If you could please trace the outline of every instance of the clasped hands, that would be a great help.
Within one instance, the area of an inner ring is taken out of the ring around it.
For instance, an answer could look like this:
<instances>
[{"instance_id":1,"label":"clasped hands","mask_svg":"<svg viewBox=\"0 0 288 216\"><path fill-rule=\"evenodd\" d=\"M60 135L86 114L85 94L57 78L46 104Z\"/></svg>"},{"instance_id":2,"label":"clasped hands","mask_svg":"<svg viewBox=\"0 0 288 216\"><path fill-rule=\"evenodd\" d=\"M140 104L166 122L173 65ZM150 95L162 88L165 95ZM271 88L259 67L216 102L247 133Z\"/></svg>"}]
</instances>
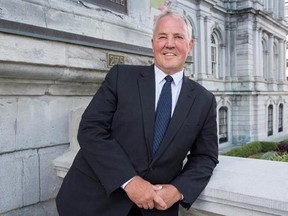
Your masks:
<instances>
[{"instance_id":1,"label":"clasped hands","mask_svg":"<svg viewBox=\"0 0 288 216\"><path fill-rule=\"evenodd\" d=\"M139 176L136 176L128 183L124 189L131 201L133 201L139 208L150 209L157 208L155 209L161 210L165 210L171 207L174 203L178 202L181 198L181 194L176 187L170 184L157 185L153 185Z\"/></svg>"}]
</instances>

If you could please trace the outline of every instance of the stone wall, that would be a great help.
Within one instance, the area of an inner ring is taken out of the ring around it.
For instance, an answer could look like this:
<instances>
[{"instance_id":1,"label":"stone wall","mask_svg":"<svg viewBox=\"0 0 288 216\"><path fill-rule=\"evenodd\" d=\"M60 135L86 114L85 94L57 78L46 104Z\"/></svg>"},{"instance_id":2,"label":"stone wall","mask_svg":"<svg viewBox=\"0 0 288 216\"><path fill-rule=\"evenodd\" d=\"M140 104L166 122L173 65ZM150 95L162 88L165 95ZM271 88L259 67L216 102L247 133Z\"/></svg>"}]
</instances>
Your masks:
<instances>
[{"instance_id":1,"label":"stone wall","mask_svg":"<svg viewBox=\"0 0 288 216\"><path fill-rule=\"evenodd\" d=\"M69 127L71 111L87 105L108 71L108 54L124 57L126 64L152 64L152 54L150 46L151 21L149 16L141 16L150 10L148 2L134 4L132 1L129 6L132 13L128 16L113 11L104 9L88 3L84 5L77 1L63 0L34 0L10 1L0 0L0 145L0 215L57 215L54 199L59 189L62 179L57 176L52 161L69 149L70 137Z\"/></svg>"}]
</instances>

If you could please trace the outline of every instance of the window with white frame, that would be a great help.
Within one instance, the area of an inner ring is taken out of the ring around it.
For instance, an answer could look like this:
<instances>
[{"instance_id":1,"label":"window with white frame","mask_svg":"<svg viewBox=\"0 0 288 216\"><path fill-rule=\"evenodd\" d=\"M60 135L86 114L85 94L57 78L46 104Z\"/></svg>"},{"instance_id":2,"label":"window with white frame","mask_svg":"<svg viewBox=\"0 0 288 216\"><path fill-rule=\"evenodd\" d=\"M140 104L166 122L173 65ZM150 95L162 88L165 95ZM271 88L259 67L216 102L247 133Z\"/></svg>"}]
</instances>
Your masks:
<instances>
[{"instance_id":1,"label":"window with white frame","mask_svg":"<svg viewBox=\"0 0 288 216\"><path fill-rule=\"evenodd\" d=\"M227 107L221 107L219 110L219 117L218 121L219 125L219 142L220 144L228 141L228 111Z\"/></svg>"},{"instance_id":2,"label":"window with white frame","mask_svg":"<svg viewBox=\"0 0 288 216\"><path fill-rule=\"evenodd\" d=\"M266 40L263 39L262 42L262 54L263 62L262 60L263 66L262 64L263 73L263 77L266 81L268 78L268 62L269 64L268 52Z\"/></svg>"},{"instance_id":3,"label":"window with white frame","mask_svg":"<svg viewBox=\"0 0 288 216\"><path fill-rule=\"evenodd\" d=\"M268 131L267 135L269 136L273 135L273 105L269 105L268 108L268 123L267 121L268 125Z\"/></svg>"},{"instance_id":4,"label":"window with white frame","mask_svg":"<svg viewBox=\"0 0 288 216\"><path fill-rule=\"evenodd\" d=\"M212 34L211 37L211 71L212 75L216 77L218 72L218 46L217 42L215 38L215 35Z\"/></svg>"}]
</instances>

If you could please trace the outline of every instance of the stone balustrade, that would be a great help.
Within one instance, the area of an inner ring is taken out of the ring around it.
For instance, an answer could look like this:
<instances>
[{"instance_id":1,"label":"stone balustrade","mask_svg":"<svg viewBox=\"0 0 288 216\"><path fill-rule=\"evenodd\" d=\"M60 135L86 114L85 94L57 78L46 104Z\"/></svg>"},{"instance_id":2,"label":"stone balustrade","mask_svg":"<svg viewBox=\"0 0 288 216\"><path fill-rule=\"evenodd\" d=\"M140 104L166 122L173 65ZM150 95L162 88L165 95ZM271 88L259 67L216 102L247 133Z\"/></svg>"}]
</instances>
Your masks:
<instances>
[{"instance_id":1,"label":"stone balustrade","mask_svg":"<svg viewBox=\"0 0 288 216\"><path fill-rule=\"evenodd\" d=\"M263 160L251 159L223 156L219 156L219 163L215 170L210 182L189 211L180 208L180 216L191 216L189 215L205 216L220 215L247 216L251 215L255 216L288 215L288 163L282 162L275 162ZM79 122L84 109L82 108L72 112L71 116L70 131L70 138L71 142L69 151L57 158L53 162L57 171L57 175L63 178L71 165L76 154L79 149L79 145L76 138Z\"/></svg>"}]
</instances>

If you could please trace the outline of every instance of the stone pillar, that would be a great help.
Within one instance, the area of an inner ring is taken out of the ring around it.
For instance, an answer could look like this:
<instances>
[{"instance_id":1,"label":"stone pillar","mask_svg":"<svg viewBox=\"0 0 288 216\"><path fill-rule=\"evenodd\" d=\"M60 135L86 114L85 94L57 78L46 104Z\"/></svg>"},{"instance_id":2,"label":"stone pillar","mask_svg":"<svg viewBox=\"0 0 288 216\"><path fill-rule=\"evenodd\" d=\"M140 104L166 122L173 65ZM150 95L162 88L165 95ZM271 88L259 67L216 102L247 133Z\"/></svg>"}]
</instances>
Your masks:
<instances>
[{"instance_id":1,"label":"stone pillar","mask_svg":"<svg viewBox=\"0 0 288 216\"><path fill-rule=\"evenodd\" d=\"M269 0L268 3L268 11L271 13L273 13L273 5L274 1Z\"/></svg>"},{"instance_id":2,"label":"stone pillar","mask_svg":"<svg viewBox=\"0 0 288 216\"><path fill-rule=\"evenodd\" d=\"M223 65L225 68L225 80L230 80L231 78L231 74L230 65L231 59L230 61L231 55L230 53L231 45L230 28L226 27L228 26L227 24L225 28L226 40L227 41L226 44L227 44L226 49L225 55L222 57L225 58L225 65Z\"/></svg>"},{"instance_id":3,"label":"stone pillar","mask_svg":"<svg viewBox=\"0 0 288 216\"><path fill-rule=\"evenodd\" d=\"M279 41L279 64L278 79L280 82L284 82L285 78L285 60L286 62L285 53L285 40L281 39Z\"/></svg>"},{"instance_id":4,"label":"stone pillar","mask_svg":"<svg viewBox=\"0 0 288 216\"><path fill-rule=\"evenodd\" d=\"M210 51L211 43L211 33L209 29L210 29L210 20L207 15L206 17L205 15L204 22L204 29L205 35L204 33L205 41L205 57L206 61L205 70L208 78L212 76L211 59L211 49Z\"/></svg>"},{"instance_id":5,"label":"stone pillar","mask_svg":"<svg viewBox=\"0 0 288 216\"><path fill-rule=\"evenodd\" d=\"M233 18L233 20L231 20L230 27L230 52L230 69L231 73L230 76L231 76L233 80L237 79L237 70L236 66L237 62L237 54L236 50L237 42L236 44L237 38L237 18Z\"/></svg>"},{"instance_id":6,"label":"stone pillar","mask_svg":"<svg viewBox=\"0 0 288 216\"><path fill-rule=\"evenodd\" d=\"M199 71L197 71L198 73L198 78L202 79L200 78L206 77L207 73L205 66L207 64L205 56L205 44L208 42L204 39L206 39L205 34L204 16L200 14L199 14L197 18L198 18L199 28L199 46L197 58L198 60Z\"/></svg>"},{"instance_id":7,"label":"stone pillar","mask_svg":"<svg viewBox=\"0 0 288 216\"><path fill-rule=\"evenodd\" d=\"M285 8L285 5L284 0L280 1L278 1L279 7L279 19L281 20L285 19L284 18L285 13L284 15Z\"/></svg>"},{"instance_id":8,"label":"stone pillar","mask_svg":"<svg viewBox=\"0 0 288 216\"><path fill-rule=\"evenodd\" d=\"M221 71L218 72L219 78L221 77L224 81L226 74L225 59L225 46L223 42L221 41L220 47L219 45L220 50L219 55L220 53L219 60L220 66L219 70Z\"/></svg>"}]
</instances>

